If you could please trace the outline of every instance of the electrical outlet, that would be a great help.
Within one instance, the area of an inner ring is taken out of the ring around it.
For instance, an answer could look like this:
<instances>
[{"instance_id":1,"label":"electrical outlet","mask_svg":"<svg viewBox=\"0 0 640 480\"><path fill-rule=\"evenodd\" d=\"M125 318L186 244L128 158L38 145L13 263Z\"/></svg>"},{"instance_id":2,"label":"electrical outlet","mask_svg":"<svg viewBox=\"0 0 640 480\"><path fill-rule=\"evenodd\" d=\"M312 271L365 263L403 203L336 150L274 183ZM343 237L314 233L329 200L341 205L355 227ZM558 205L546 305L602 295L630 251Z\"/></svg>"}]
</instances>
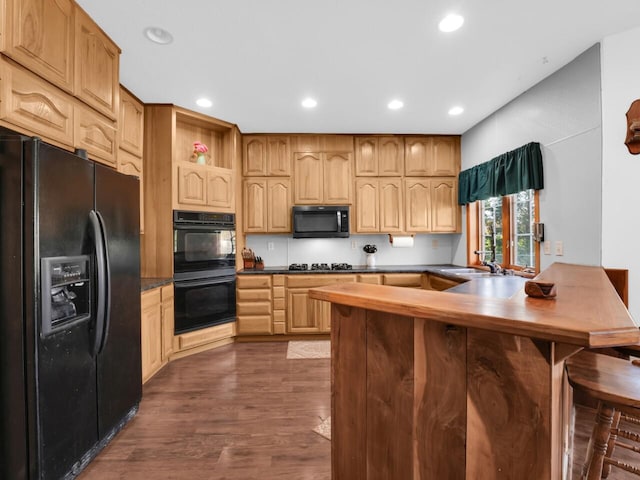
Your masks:
<instances>
[{"instance_id":1,"label":"electrical outlet","mask_svg":"<svg viewBox=\"0 0 640 480\"><path fill-rule=\"evenodd\" d=\"M555 244L555 255L560 256L564 255L563 254L563 242L561 241L556 241Z\"/></svg>"},{"instance_id":2,"label":"electrical outlet","mask_svg":"<svg viewBox=\"0 0 640 480\"><path fill-rule=\"evenodd\" d=\"M274 242L268 242L267 245L267 250L269 251L273 251L274 249Z\"/></svg>"},{"instance_id":3,"label":"electrical outlet","mask_svg":"<svg viewBox=\"0 0 640 480\"><path fill-rule=\"evenodd\" d=\"M355 250L357 248L357 244L356 240L352 240L351 243L351 248Z\"/></svg>"},{"instance_id":4,"label":"electrical outlet","mask_svg":"<svg viewBox=\"0 0 640 480\"><path fill-rule=\"evenodd\" d=\"M551 253L551 241L549 240L547 240L543 242L544 255L550 255Z\"/></svg>"}]
</instances>

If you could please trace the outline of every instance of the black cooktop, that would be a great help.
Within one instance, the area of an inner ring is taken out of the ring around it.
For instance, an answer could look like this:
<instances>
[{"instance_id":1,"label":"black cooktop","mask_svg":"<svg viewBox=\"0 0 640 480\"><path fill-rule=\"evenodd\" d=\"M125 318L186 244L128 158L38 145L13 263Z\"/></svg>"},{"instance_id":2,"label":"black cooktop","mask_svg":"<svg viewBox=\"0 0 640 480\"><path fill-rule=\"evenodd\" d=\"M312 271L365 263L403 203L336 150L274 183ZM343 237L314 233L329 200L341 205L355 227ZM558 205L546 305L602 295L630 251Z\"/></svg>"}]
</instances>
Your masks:
<instances>
[{"instance_id":1,"label":"black cooktop","mask_svg":"<svg viewBox=\"0 0 640 480\"><path fill-rule=\"evenodd\" d=\"M351 264L345 263L333 263L329 265L328 263L312 263L310 267L307 263L301 264L294 263L289 265L288 269L292 271L300 271L313 270L317 271L338 270L350 270L353 268Z\"/></svg>"}]
</instances>

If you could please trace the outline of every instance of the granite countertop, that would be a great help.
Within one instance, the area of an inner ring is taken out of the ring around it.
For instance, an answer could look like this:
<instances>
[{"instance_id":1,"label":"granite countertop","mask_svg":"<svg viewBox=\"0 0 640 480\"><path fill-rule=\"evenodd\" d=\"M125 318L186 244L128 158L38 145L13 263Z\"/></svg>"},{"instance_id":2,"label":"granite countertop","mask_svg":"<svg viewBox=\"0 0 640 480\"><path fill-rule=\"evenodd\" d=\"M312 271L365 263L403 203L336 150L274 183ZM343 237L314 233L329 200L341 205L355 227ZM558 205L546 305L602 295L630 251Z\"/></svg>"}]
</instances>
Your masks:
<instances>
[{"instance_id":1,"label":"granite countertop","mask_svg":"<svg viewBox=\"0 0 640 480\"><path fill-rule=\"evenodd\" d=\"M167 285L173 282L173 278L141 278L141 292L153 289L159 287Z\"/></svg>"},{"instance_id":2,"label":"granite countertop","mask_svg":"<svg viewBox=\"0 0 640 480\"><path fill-rule=\"evenodd\" d=\"M287 266L280 266L266 267L262 270L247 269L238 271L237 274L295 274L340 274L363 273L377 273L381 274L386 273L439 273L441 269L452 268L461 268L451 264L431 265L422 264L424 265L380 265L372 268L365 265L353 265L352 269L348 270L289 270Z\"/></svg>"}]
</instances>

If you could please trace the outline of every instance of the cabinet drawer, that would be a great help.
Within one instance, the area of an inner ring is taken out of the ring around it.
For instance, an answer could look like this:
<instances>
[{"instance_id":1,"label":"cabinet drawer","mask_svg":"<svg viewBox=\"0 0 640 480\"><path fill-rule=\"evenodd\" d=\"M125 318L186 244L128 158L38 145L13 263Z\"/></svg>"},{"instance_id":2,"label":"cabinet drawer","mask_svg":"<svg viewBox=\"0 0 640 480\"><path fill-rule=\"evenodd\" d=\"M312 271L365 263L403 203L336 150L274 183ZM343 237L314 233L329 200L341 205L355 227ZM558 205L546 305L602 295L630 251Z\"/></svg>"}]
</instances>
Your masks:
<instances>
[{"instance_id":1,"label":"cabinet drawer","mask_svg":"<svg viewBox=\"0 0 640 480\"><path fill-rule=\"evenodd\" d=\"M271 311L271 302L253 302L249 303L243 302L237 302L237 315L270 315Z\"/></svg>"},{"instance_id":2,"label":"cabinet drawer","mask_svg":"<svg viewBox=\"0 0 640 480\"><path fill-rule=\"evenodd\" d=\"M68 146L73 146L73 100L50 84L20 67L0 57L0 119L23 128L30 134L35 134Z\"/></svg>"},{"instance_id":3,"label":"cabinet drawer","mask_svg":"<svg viewBox=\"0 0 640 480\"><path fill-rule=\"evenodd\" d=\"M300 274L298 275L293 275L287 276L287 285L289 288L316 287L329 285L339 283L347 283L356 281L356 275L333 275L329 274L323 275L314 275Z\"/></svg>"},{"instance_id":4,"label":"cabinet drawer","mask_svg":"<svg viewBox=\"0 0 640 480\"><path fill-rule=\"evenodd\" d=\"M271 277L268 275L238 275L236 279L238 288L241 289L271 288Z\"/></svg>"},{"instance_id":5,"label":"cabinet drawer","mask_svg":"<svg viewBox=\"0 0 640 480\"><path fill-rule=\"evenodd\" d=\"M272 280L273 278L273 283L274 287L277 286L284 286L285 284L285 276L283 275L273 275Z\"/></svg>"},{"instance_id":6,"label":"cabinet drawer","mask_svg":"<svg viewBox=\"0 0 640 480\"><path fill-rule=\"evenodd\" d=\"M271 301L271 290L265 289L237 289L237 301L241 302Z\"/></svg>"},{"instance_id":7,"label":"cabinet drawer","mask_svg":"<svg viewBox=\"0 0 640 480\"><path fill-rule=\"evenodd\" d=\"M274 310L284 310L285 308L286 303L285 298L275 298L273 301L273 306Z\"/></svg>"},{"instance_id":8,"label":"cabinet drawer","mask_svg":"<svg viewBox=\"0 0 640 480\"><path fill-rule=\"evenodd\" d=\"M274 286L273 289L273 297L274 299L279 298L284 298L285 296L285 290L284 286Z\"/></svg>"},{"instance_id":9,"label":"cabinet drawer","mask_svg":"<svg viewBox=\"0 0 640 480\"><path fill-rule=\"evenodd\" d=\"M238 335L249 335L272 334L272 323L270 315L257 315L251 316L239 315L237 318L237 331Z\"/></svg>"},{"instance_id":10,"label":"cabinet drawer","mask_svg":"<svg viewBox=\"0 0 640 480\"><path fill-rule=\"evenodd\" d=\"M407 274L387 274L383 275L383 284L393 286L409 287L422 288L422 274L420 273L413 274L412 272Z\"/></svg>"}]
</instances>

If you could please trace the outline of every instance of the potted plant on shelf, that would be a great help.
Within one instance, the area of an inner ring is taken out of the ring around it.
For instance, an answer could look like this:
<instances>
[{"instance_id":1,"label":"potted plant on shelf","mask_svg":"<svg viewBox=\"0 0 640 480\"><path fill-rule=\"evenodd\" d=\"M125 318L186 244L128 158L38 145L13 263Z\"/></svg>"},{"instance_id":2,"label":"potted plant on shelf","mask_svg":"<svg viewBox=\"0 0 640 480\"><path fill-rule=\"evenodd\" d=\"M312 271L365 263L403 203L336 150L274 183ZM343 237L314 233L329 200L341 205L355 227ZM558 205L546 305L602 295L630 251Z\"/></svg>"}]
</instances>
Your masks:
<instances>
[{"instance_id":1,"label":"potted plant on shelf","mask_svg":"<svg viewBox=\"0 0 640 480\"><path fill-rule=\"evenodd\" d=\"M364 252L367 254L366 263L368 268L374 268L376 263L375 256L376 251L377 253L377 248L375 244L368 244L363 247Z\"/></svg>"},{"instance_id":2,"label":"potted plant on shelf","mask_svg":"<svg viewBox=\"0 0 640 480\"><path fill-rule=\"evenodd\" d=\"M206 165L206 155L205 155L208 151L208 147L204 144L198 141L193 143L194 150L193 155L197 164Z\"/></svg>"}]
</instances>

